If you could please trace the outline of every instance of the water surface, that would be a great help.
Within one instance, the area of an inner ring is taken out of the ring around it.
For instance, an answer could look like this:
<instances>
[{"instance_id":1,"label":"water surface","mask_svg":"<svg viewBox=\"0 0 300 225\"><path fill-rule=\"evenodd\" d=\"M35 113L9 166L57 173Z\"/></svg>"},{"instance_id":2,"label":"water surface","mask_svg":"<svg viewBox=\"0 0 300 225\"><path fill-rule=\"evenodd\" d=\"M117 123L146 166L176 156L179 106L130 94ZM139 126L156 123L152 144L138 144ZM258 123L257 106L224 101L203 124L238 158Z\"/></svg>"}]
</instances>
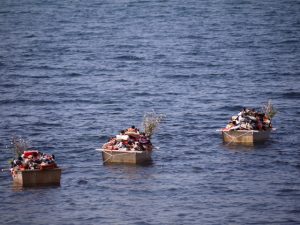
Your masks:
<instances>
[{"instance_id":1,"label":"water surface","mask_svg":"<svg viewBox=\"0 0 300 225\"><path fill-rule=\"evenodd\" d=\"M176 1L76 1L39 1L33 0L24 2L3 0L0 4L0 164L0 168L7 168L11 153L6 149L13 134L20 135L30 140L35 148L54 154L63 171L60 187L21 189L15 188L8 173L0 172L0 206L1 224L183 224L300 224L300 155L299 151L300 109L300 40L300 5L298 1ZM95 149L101 146L110 136L131 125L140 126L144 113L154 110L167 115L166 119L154 137L153 142L159 149L153 153L153 164L148 166L102 165L101 156ZM259 108L271 98L279 113L273 122L277 130L268 143L251 147L224 145L216 129L225 126L229 118L244 106Z\"/></svg>"}]
</instances>

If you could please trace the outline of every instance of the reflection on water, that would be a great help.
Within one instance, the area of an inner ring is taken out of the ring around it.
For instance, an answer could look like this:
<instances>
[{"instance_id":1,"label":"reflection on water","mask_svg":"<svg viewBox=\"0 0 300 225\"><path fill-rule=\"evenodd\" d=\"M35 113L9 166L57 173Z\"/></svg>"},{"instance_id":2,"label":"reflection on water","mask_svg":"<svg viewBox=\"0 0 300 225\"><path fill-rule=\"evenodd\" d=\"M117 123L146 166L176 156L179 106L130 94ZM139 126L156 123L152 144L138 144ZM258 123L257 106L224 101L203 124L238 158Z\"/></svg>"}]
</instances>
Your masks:
<instances>
[{"instance_id":1,"label":"reflection on water","mask_svg":"<svg viewBox=\"0 0 300 225\"><path fill-rule=\"evenodd\" d=\"M105 164L104 171L108 173L112 176L121 176L128 179L133 179L142 178L144 179L151 178L154 167L154 163L152 162L147 162L149 163L139 164L141 165L131 164L116 164L118 163L110 164Z\"/></svg>"},{"instance_id":2,"label":"reflection on water","mask_svg":"<svg viewBox=\"0 0 300 225\"><path fill-rule=\"evenodd\" d=\"M255 150L255 145L251 144L253 143L246 144L230 143L231 144L225 143L224 142L221 146L221 148L222 148L232 151L236 152L251 151Z\"/></svg>"},{"instance_id":3,"label":"reflection on water","mask_svg":"<svg viewBox=\"0 0 300 225\"><path fill-rule=\"evenodd\" d=\"M231 151L240 152L247 151L264 150L268 147L272 145L272 143L269 139L268 141L255 143L224 143L220 145L221 147Z\"/></svg>"},{"instance_id":4,"label":"reflection on water","mask_svg":"<svg viewBox=\"0 0 300 225\"><path fill-rule=\"evenodd\" d=\"M15 192L26 191L38 191L48 189L53 189L60 188L60 185L43 185L27 186L25 187L21 185L18 183L12 181L11 190Z\"/></svg>"}]
</instances>

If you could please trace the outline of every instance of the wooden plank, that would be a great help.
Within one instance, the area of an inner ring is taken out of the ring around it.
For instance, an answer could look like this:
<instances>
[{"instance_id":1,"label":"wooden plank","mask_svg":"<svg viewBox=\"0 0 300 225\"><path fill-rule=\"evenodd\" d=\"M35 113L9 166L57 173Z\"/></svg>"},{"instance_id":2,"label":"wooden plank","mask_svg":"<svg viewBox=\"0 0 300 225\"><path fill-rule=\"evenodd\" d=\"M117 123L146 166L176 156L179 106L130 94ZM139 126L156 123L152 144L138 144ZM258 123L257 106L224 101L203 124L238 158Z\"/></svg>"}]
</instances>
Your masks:
<instances>
[{"instance_id":1,"label":"wooden plank","mask_svg":"<svg viewBox=\"0 0 300 225\"><path fill-rule=\"evenodd\" d=\"M260 142L266 141L269 137L271 132L270 130L265 131L249 130L232 130L230 131L222 131L223 141L229 143L244 143L246 144Z\"/></svg>"},{"instance_id":2,"label":"wooden plank","mask_svg":"<svg viewBox=\"0 0 300 225\"><path fill-rule=\"evenodd\" d=\"M151 161L152 160L151 155L152 155L152 151L130 151L110 150L102 150L102 154L103 162L106 163L122 163L135 164L139 164Z\"/></svg>"},{"instance_id":3,"label":"wooden plank","mask_svg":"<svg viewBox=\"0 0 300 225\"><path fill-rule=\"evenodd\" d=\"M59 168L53 168L55 169L37 170L25 170L21 171L19 170L15 171L13 175L12 175L14 183L21 185L25 187L29 186L33 186L54 185L60 185L61 173L61 169Z\"/></svg>"}]
</instances>

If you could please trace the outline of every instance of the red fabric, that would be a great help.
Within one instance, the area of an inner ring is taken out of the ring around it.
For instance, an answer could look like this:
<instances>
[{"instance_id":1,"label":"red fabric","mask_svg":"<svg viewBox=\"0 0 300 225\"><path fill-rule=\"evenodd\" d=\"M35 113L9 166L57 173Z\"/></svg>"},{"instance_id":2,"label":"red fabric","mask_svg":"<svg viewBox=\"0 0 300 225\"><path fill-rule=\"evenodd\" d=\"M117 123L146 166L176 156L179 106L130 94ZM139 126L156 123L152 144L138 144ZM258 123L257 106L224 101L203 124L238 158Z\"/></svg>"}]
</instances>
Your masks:
<instances>
[{"instance_id":1,"label":"red fabric","mask_svg":"<svg viewBox=\"0 0 300 225\"><path fill-rule=\"evenodd\" d=\"M40 153L36 150L31 150L29 151L24 151L23 155L24 153L24 158L28 158L28 156L35 154L33 153L37 154Z\"/></svg>"}]
</instances>

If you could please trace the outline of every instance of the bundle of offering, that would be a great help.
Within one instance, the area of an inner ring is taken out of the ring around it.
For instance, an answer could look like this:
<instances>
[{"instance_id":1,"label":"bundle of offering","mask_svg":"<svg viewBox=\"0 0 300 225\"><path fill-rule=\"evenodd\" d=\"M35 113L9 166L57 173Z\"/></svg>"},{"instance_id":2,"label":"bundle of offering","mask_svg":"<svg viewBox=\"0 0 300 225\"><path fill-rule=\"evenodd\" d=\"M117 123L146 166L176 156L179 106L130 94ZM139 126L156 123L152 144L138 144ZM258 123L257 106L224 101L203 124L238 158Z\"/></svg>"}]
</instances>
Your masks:
<instances>
[{"instance_id":1,"label":"bundle of offering","mask_svg":"<svg viewBox=\"0 0 300 225\"><path fill-rule=\"evenodd\" d=\"M11 172L19 170L23 171L24 170L49 169L57 168L57 166L55 162L55 156L53 155L45 154L36 150L26 150L28 151L24 151L22 155L17 158L13 159L11 162Z\"/></svg>"},{"instance_id":2,"label":"bundle of offering","mask_svg":"<svg viewBox=\"0 0 300 225\"><path fill-rule=\"evenodd\" d=\"M28 142L22 138L18 137L13 137L12 142L12 150L16 157L11 161L11 167L10 171L14 182L15 183L22 186L28 186L51 185L60 185L61 173L61 169L57 165L55 161L55 155L45 154L37 150L30 150Z\"/></svg>"},{"instance_id":3,"label":"bundle of offering","mask_svg":"<svg viewBox=\"0 0 300 225\"><path fill-rule=\"evenodd\" d=\"M95 149L102 152L103 163L126 163L135 164L149 162L152 160L151 157L153 146L151 142L151 138L164 116L161 114L157 114L153 111L144 115L143 128L143 132L142 132L134 126L132 126L125 130L121 130L119 134L110 138L107 143L104 144L101 149Z\"/></svg>"},{"instance_id":4,"label":"bundle of offering","mask_svg":"<svg viewBox=\"0 0 300 225\"><path fill-rule=\"evenodd\" d=\"M253 109L243 108L243 110L236 115L231 117L230 121L227 125L225 129L226 130L266 130L272 128L271 118L266 114L262 112L258 112Z\"/></svg>"},{"instance_id":5,"label":"bundle of offering","mask_svg":"<svg viewBox=\"0 0 300 225\"><path fill-rule=\"evenodd\" d=\"M131 126L130 128L120 131L120 134L116 135L115 137L111 137L108 142L103 145L102 148L108 150L112 150L133 151L151 151L152 149L152 144L149 137L143 132L139 132L139 130L135 126Z\"/></svg>"}]
</instances>

